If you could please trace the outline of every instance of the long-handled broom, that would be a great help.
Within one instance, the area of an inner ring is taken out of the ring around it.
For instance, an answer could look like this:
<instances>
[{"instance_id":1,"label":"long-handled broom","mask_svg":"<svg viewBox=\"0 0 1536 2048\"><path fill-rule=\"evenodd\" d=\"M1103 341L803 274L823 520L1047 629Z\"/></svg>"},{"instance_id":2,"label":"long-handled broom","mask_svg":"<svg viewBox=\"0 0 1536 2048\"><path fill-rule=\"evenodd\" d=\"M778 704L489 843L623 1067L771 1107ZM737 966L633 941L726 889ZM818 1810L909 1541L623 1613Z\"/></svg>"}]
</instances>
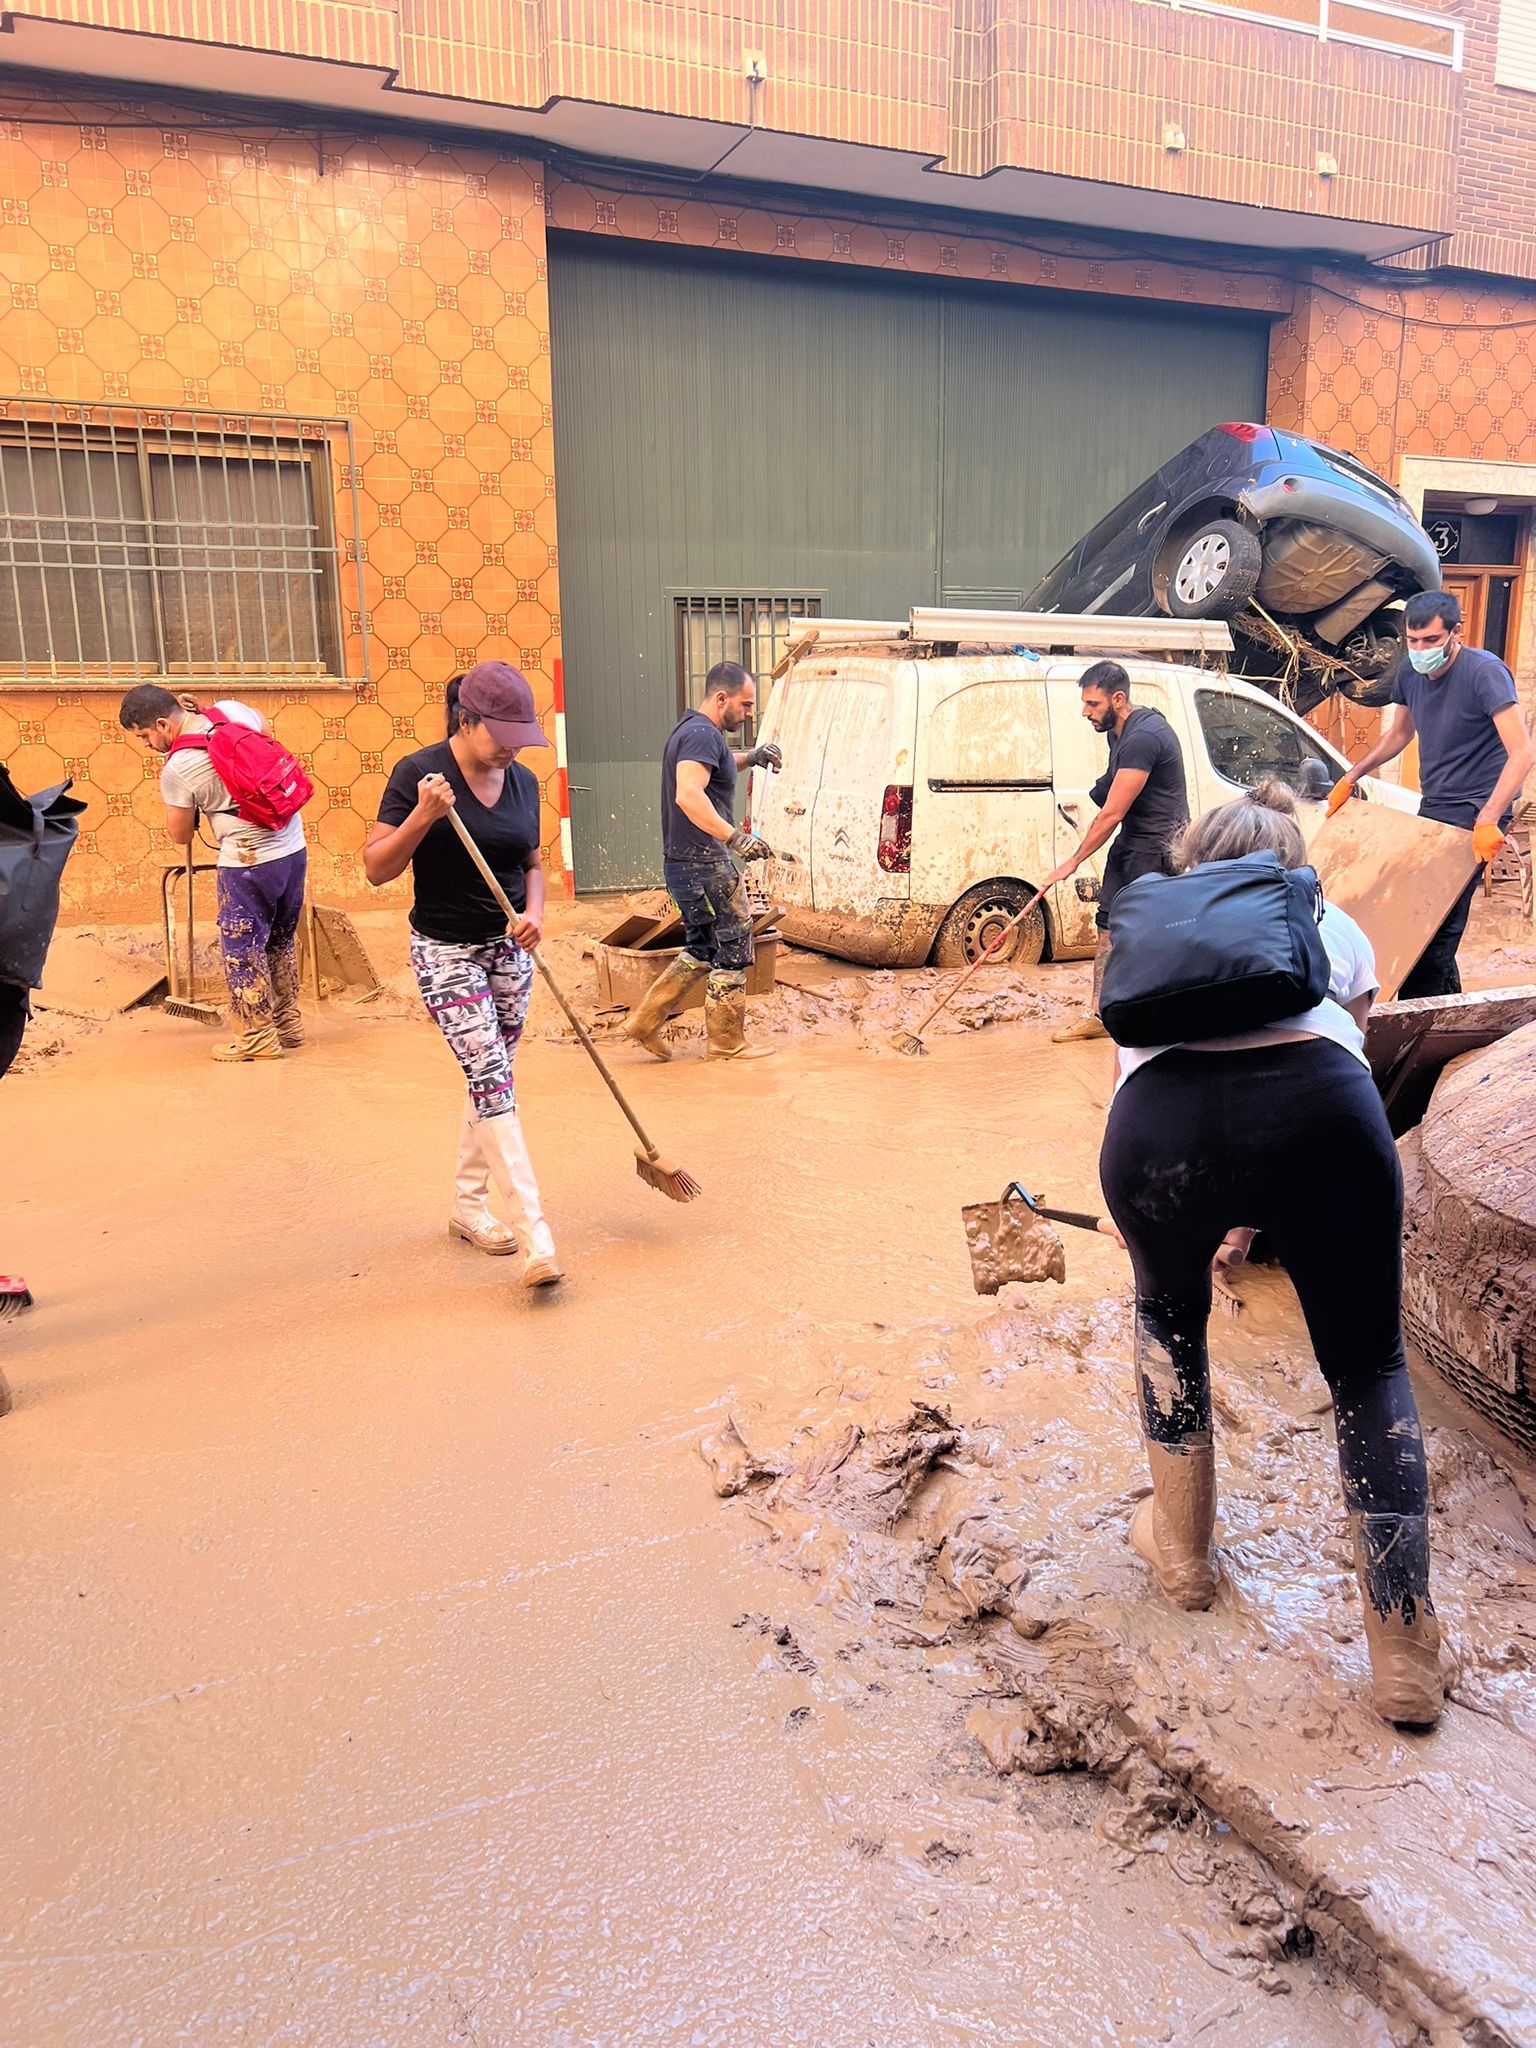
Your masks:
<instances>
[{"instance_id":1,"label":"long-handled broom","mask_svg":"<svg viewBox=\"0 0 1536 2048\"><path fill-rule=\"evenodd\" d=\"M923 1041L923 1034L938 1015L1023 922L1041 901L1045 892L1041 890L1034 895L998 932L974 963L960 975L939 1000L935 1002L913 1033L899 1032L892 1035L892 1042L896 1049L910 1056L924 1056L928 1050Z\"/></svg>"},{"instance_id":2,"label":"long-handled broom","mask_svg":"<svg viewBox=\"0 0 1536 2048\"><path fill-rule=\"evenodd\" d=\"M636 1155L639 1178L678 1203L692 1202L701 1192L700 1185L683 1169L662 1156L647 1135L586 1030L536 948L531 949L532 961L641 1143ZM509 931L519 917L455 809L446 814L465 848L506 917Z\"/></svg>"}]
</instances>

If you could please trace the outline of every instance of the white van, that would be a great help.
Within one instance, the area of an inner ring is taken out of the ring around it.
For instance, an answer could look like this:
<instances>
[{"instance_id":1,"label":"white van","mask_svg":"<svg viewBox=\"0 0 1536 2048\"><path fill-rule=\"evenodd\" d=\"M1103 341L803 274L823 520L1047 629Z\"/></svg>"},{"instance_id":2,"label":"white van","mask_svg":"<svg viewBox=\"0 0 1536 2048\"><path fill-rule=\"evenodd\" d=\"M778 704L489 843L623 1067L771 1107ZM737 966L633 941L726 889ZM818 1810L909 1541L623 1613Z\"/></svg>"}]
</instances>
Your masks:
<instances>
[{"instance_id":1,"label":"white van","mask_svg":"<svg viewBox=\"0 0 1536 2048\"><path fill-rule=\"evenodd\" d=\"M1076 846L1095 814L1087 793L1107 764L1107 742L1083 718L1077 678L1098 656L989 651L921 653L907 640L814 646L771 689L757 737L782 747L782 773L752 772L750 824L778 854L763 881L784 908L783 932L793 942L872 966L971 962L1033 893L1038 881ZM1153 658L1118 656L1130 676L1133 702L1161 710L1181 740L1192 811L1197 815L1271 775L1295 790L1307 834L1323 819L1327 792L1348 764L1314 729L1261 689L1218 673ZM1102 852L1056 888L997 957L1019 964L1091 954ZM1368 798L1412 810L1418 795L1371 778L1362 785Z\"/></svg>"}]
</instances>

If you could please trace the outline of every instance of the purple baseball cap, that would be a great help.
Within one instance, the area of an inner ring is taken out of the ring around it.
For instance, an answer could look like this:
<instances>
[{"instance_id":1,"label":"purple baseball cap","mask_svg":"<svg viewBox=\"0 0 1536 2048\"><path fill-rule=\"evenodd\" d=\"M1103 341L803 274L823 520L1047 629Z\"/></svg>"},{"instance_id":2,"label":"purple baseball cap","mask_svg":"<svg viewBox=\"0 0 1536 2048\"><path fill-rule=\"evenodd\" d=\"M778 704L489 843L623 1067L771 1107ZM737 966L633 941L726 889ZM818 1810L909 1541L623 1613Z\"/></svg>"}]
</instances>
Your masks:
<instances>
[{"instance_id":1,"label":"purple baseball cap","mask_svg":"<svg viewBox=\"0 0 1536 2048\"><path fill-rule=\"evenodd\" d=\"M508 663L487 660L466 671L459 690L458 707L473 714L485 726L499 746L510 748L546 747L550 744L537 721L532 690L523 674Z\"/></svg>"}]
</instances>

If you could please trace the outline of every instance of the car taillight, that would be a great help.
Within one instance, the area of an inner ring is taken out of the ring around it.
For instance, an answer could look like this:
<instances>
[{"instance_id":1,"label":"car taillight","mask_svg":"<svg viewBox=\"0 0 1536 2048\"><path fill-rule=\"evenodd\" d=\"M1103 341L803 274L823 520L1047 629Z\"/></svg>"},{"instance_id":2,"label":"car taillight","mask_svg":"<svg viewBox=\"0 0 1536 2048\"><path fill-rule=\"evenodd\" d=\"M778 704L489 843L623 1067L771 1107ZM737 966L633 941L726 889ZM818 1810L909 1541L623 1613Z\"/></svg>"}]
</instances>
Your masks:
<instances>
[{"instance_id":1,"label":"car taillight","mask_svg":"<svg viewBox=\"0 0 1536 2048\"><path fill-rule=\"evenodd\" d=\"M913 809L913 788L909 785L889 785L884 789L877 853L878 865L885 873L910 873Z\"/></svg>"},{"instance_id":2,"label":"car taillight","mask_svg":"<svg viewBox=\"0 0 1536 2048\"><path fill-rule=\"evenodd\" d=\"M1217 430L1241 441L1248 442L1255 442L1261 433L1265 431L1262 427L1253 424L1232 422L1219 425Z\"/></svg>"}]
</instances>

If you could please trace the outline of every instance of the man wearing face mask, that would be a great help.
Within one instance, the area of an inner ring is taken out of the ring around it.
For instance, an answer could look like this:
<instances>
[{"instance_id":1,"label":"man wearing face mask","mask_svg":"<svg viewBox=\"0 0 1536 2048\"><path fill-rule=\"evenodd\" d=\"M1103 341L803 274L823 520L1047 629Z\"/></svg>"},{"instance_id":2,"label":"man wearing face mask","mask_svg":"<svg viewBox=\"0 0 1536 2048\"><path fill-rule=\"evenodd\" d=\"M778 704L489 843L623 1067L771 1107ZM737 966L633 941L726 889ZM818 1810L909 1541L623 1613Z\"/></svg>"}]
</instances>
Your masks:
<instances>
[{"instance_id":1,"label":"man wearing face mask","mask_svg":"<svg viewBox=\"0 0 1536 2048\"><path fill-rule=\"evenodd\" d=\"M1470 831L1479 866L1398 992L1403 999L1461 993L1456 955L1484 867L1500 851L1513 803L1533 760L1533 750L1509 669L1491 653L1463 644L1459 601L1447 592L1426 592L1414 596L1405 607L1406 656L1393 677L1389 701L1397 707L1383 737L1337 782L1329 799L1329 816L1343 806L1361 777L1400 755L1417 735L1420 751L1421 817Z\"/></svg>"},{"instance_id":2,"label":"man wearing face mask","mask_svg":"<svg viewBox=\"0 0 1536 2048\"><path fill-rule=\"evenodd\" d=\"M744 1037L747 971L753 960L751 916L742 879L736 865L771 856L765 842L735 827L734 808L738 770L760 766L776 774L782 766L782 751L772 742L744 752L732 748L727 737L739 734L755 710L755 679L741 664L722 660L707 673L701 706L684 713L664 747L661 786L664 880L683 921L684 947L641 999L622 1028L629 1037L661 1060L671 1059L661 1029L700 976L706 976L704 1006L709 1060L745 1060L770 1056L774 1048L749 1044Z\"/></svg>"},{"instance_id":3,"label":"man wearing face mask","mask_svg":"<svg viewBox=\"0 0 1536 2048\"><path fill-rule=\"evenodd\" d=\"M1163 715L1152 707L1132 704L1130 678L1119 662L1101 661L1087 668L1079 678L1083 716L1109 740L1108 766L1089 794L1099 812L1074 853L1043 879L1042 891L1071 876L1086 859L1113 838L1100 883L1092 1003L1087 1015L1052 1034L1058 1043L1106 1036L1097 1012L1109 942L1109 908L1119 890L1145 873L1171 873L1170 845L1189 820L1184 764L1178 736Z\"/></svg>"}]
</instances>

